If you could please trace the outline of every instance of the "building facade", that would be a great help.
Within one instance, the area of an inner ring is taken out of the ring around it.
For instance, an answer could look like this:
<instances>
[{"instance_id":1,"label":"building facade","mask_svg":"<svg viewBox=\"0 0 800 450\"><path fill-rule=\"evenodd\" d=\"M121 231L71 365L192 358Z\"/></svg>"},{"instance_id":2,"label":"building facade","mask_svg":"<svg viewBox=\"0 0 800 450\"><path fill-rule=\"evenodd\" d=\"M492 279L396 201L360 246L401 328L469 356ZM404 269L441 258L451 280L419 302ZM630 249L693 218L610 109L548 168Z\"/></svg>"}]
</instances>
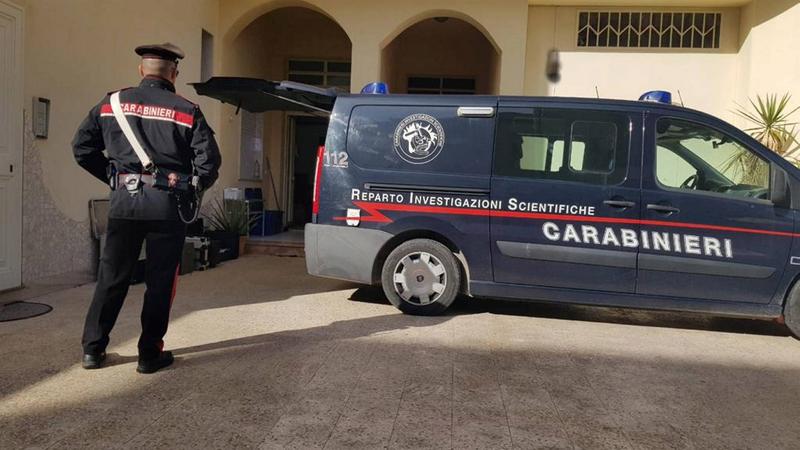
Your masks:
<instances>
[{"instance_id":1,"label":"building facade","mask_svg":"<svg viewBox=\"0 0 800 450\"><path fill-rule=\"evenodd\" d=\"M356 92L371 81L386 80L394 93L549 95L635 99L645 90L668 89L688 107L703 110L744 126L731 111L754 95L789 92L800 105L800 6L797 0L496 0L408 0L404 2L355 0L68 0L0 0L0 209L0 291L43 276L92 269L96 252L90 236L88 200L107 196L107 188L83 172L73 161L70 146L72 134L87 112L106 92L137 83L135 45L168 40L184 48L188 57L181 63L178 91L201 106L218 136L224 162L217 190L228 186L263 187L268 208L282 210L287 226L300 226L308 218L313 150L324 138L325 120L300 114L272 113L253 115L196 95L188 84L216 75L286 79ZM545 73L548 52L555 47L561 52L562 76L558 84L549 83Z\"/></svg>"}]
</instances>

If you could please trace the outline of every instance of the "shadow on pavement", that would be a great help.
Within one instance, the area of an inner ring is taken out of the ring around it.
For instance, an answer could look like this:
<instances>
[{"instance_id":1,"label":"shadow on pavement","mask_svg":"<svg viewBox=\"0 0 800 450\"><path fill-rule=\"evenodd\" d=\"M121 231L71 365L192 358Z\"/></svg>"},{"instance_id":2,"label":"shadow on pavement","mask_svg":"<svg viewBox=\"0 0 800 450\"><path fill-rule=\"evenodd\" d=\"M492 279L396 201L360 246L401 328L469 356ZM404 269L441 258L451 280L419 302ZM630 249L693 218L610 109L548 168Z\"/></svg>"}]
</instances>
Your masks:
<instances>
[{"instance_id":1,"label":"shadow on pavement","mask_svg":"<svg viewBox=\"0 0 800 450\"><path fill-rule=\"evenodd\" d=\"M242 338L194 346L172 349L176 356L234 348L248 347L278 343L284 341L290 341L294 344L308 344L327 341L333 336L337 339L356 339L385 333L396 332L414 328L434 327L450 320L453 316L426 317L405 315L399 313L367 318L337 321L325 326L270 333Z\"/></svg>"},{"instance_id":2,"label":"shadow on pavement","mask_svg":"<svg viewBox=\"0 0 800 450\"><path fill-rule=\"evenodd\" d=\"M629 325L699 330L747 334L778 336L790 336L790 332L785 326L774 321L723 317L700 314L590 306L499 299L473 298L461 296L448 311L447 315L479 314L484 313L607 323ZM374 286L366 286L358 289L351 295L350 300L378 304L390 304L381 288Z\"/></svg>"}]
</instances>

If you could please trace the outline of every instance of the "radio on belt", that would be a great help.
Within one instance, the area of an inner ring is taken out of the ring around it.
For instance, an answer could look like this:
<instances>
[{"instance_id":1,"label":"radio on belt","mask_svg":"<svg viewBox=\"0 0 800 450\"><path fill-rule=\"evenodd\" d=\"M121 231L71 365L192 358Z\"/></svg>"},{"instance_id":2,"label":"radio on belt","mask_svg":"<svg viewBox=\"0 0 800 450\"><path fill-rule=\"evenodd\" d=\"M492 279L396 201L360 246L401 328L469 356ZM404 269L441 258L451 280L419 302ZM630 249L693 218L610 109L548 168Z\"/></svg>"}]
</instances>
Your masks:
<instances>
[{"instance_id":1,"label":"radio on belt","mask_svg":"<svg viewBox=\"0 0 800 450\"><path fill-rule=\"evenodd\" d=\"M391 95L385 83L370 83L357 95L337 94L295 84L290 91L281 91L282 83L225 78L213 85L198 86L198 91L257 112L285 108L270 96L281 95L284 104L330 115L326 142L316 161L312 222L305 226L305 256L309 274L382 286L389 301L405 313L426 315L441 314L460 296L515 299L668 310L767 319L783 318L794 335L800 334L800 283L799 246L800 171L741 130L709 114L672 104L671 92L650 90L635 101L580 98L449 95ZM751 161L747 171L729 161Z\"/></svg>"}]
</instances>

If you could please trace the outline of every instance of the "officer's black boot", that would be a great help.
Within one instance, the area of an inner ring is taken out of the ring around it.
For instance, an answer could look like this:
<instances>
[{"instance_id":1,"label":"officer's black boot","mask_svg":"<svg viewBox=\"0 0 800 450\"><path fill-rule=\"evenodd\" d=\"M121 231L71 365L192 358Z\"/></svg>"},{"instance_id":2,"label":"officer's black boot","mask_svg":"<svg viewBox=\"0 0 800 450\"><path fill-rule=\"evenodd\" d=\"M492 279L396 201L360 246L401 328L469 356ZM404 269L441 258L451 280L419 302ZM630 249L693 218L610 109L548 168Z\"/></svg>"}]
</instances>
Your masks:
<instances>
[{"instance_id":1,"label":"officer's black boot","mask_svg":"<svg viewBox=\"0 0 800 450\"><path fill-rule=\"evenodd\" d=\"M174 358L172 352L168 351L162 351L157 357L150 359L140 359L136 370L140 373L145 374L150 374L155 372L170 365L174 362Z\"/></svg>"},{"instance_id":2,"label":"officer's black boot","mask_svg":"<svg viewBox=\"0 0 800 450\"><path fill-rule=\"evenodd\" d=\"M88 353L83 355L82 364L83 369L98 369L102 367L104 362L106 358L106 352L100 352L102 353L94 354Z\"/></svg>"}]
</instances>

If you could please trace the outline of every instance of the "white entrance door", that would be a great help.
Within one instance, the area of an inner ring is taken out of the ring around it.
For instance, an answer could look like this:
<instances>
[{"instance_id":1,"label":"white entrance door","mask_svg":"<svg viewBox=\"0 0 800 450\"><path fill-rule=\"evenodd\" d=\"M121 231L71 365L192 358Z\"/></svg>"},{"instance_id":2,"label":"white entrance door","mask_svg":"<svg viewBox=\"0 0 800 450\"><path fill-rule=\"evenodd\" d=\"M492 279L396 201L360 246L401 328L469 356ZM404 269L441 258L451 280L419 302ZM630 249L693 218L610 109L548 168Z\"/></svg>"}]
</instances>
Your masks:
<instances>
[{"instance_id":1,"label":"white entrance door","mask_svg":"<svg viewBox=\"0 0 800 450\"><path fill-rule=\"evenodd\" d=\"M22 10L4 0L0 0L0 290L18 287L21 283L22 188L22 157L23 135L22 112Z\"/></svg>"}]
</instances>

